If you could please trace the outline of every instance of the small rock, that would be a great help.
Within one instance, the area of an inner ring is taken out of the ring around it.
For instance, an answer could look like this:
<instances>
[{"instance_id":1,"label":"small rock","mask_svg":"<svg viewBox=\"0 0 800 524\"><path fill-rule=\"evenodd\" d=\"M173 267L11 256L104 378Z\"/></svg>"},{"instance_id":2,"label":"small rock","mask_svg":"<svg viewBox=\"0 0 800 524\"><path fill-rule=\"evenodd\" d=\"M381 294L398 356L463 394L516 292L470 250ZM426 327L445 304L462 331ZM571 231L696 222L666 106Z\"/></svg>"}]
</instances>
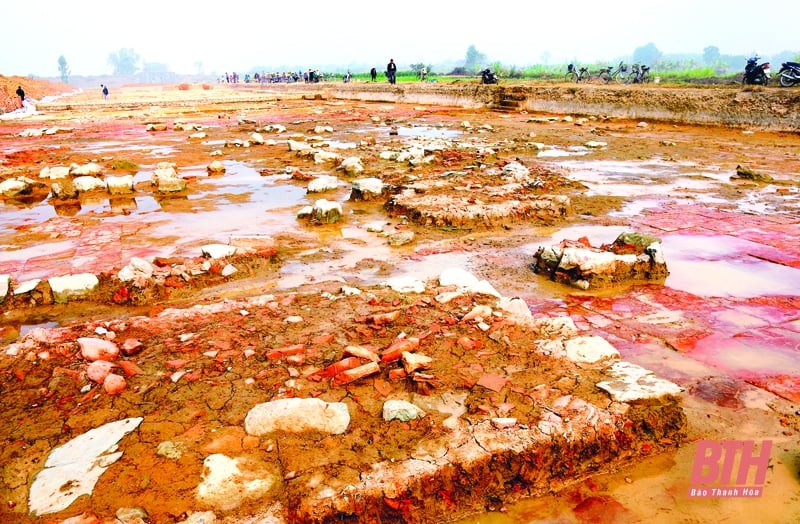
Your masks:
<instances>
[{"instance_id":1,"label":"small rock","mask_svg":"<svg viewBox=\"0 0 800 524\"><path fill-rule=\"evenodd\" d=\"M424 418L426 416L426 412L417 406L409 402L400 400L389 400L384 403L382 411L382 416L385 421L398 420L402 422L406 422L420 418Z\"/></svg>"},{"instance_id":2,"label":"small rock","mask_svg":"<svg viewBox=\"0 0 800 524\"><path fill-rule=\"evenodd\" d=\"M208 165L206 169L209 174L221 174L225 173L226 169L223 163L218 160L214 160Z\"/></svg>"}]
</instances>

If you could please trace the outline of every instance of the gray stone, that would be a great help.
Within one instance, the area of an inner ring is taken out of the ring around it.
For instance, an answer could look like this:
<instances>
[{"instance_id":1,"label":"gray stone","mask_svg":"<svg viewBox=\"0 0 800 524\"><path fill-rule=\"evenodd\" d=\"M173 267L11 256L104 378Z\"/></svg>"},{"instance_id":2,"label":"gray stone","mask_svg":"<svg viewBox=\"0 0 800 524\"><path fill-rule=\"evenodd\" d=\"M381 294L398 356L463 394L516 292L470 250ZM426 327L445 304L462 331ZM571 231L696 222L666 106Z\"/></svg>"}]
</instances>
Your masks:
<instances>
[{"instance_id":1,"label":"gray stone","mask_svg":"<svg viewBox=\"0 0 800 524\"><path fill-rule=\"evenodd\" d=\"M245 419L245 430L249 435L261 436L276 432L294 433L317 432L333 434L342 434L347 430L350 420L349 410L345 403L337 402L329 403L317 398L285 398L257 405L250 410Z\"/></svg>"},{"instance_id":2,"label":"gray stone","mask_svg":"<svg viewBox=\"0 0 800 524\"><path fill-rule=\"evenodd\" d=\"M226 172L226 168L222 162L218 160L214 160L208 165L206 169L209 174L223 174Z\"/></svg>"},{"instance_id":3,"label":"gray stone","mask_svg":"<svg viewBox=\"0 0 800 524\"><path fill-rule=\"evenodd\" d=\"M382 416L385 421L398 420L405 422L425 417L426 412L417 406L409 402L400 400L388 400L383 404Z\"/></svg>"},{"instance_id":4,"label":"gray stone","mask_svg":"<svg viewBox=\"0 0 800 524\"><path fill-rule=\"evenodd\" d=\"M682 391L680 387L669 381L656 377L651 371L626 361L618 361L612 365L608 372L612 379L598 383L597 387L609 393L614 401L627 403L641 400L656 399L669 395L676 396Z\"/></svg>"},{"instance_id":5,"label":"gray stone","mask_svg":"<svg viewBox=\"0 0 800 524\"><path fill-rule=\"evenodd\" d=\"M78 192L71 180L65 179L52 183L51 188L51 193L55 198L62 199L73 199L78 196Z\"/></svg>"},{"instance_id":6,"label":"gray stone","mask_svg":"<svg viewBox=\"0 0 800 524\"><path fill-rule=\"evenodd\" d=\"M143 508L137 507L129 507L127 508L118 508L115 514L118 520L124 524L132 523L133 524L144 522L146 522L149 516L147 512Z\"/></svg>"},{"instance_id":7,"label":"gray stone","mask_svg":"<svg viewBox=\"0 0 800 524\"><path fill-rule=\"evenodd\" d=\"M201 481L197 488L197 500L203 504L222 511L229 511L238 507L247 500L258 499L264 499L274 487L278 485L283 481L277 466L265 463L249 457L230 458L222 454L212 454L204 460L204 473Z\"/></svg>"},{"instance_id":8,"label":"gray stone","mask_svg":"<svg viewBox=\"0 0 800 524\"><path fill-rule=\"evenodd\" d=\"M381 197L383 194L385 186L381 180L374 177L359 179L352 181L352 188L350 196L350 200L362 200L366 201Z\"/></svg>"},{"instance_id":9,"label":"gray stone","mask_svg":"<svg viewBox=\"0 0 800 524\"><path fill-rule=\"evenodd\" d=\"M337 189L339 184L339 180L337 177L329 175L323 175L317 177L310 181L307 187L307 191L310 193L317 192L323 192Z\"/></svg>"},{"instance_id":10,"label":"gray stone","mask_svg":"<svg viewBox=\"0 0 800 524\"><path fill-rule=\"evenodd\" d=\"M109 193L113 195L122 194L127 194L133 192L134 188L133 177L132 175L126 175L122 176L111 176L106 179L106 186Z\"/></svg>"},{"instance_id":11,"label":"gray stone","mask_svg":"<svg viewBox=\"0 0 800 524\"><path fill-rule=\"evenodd\" d=\"M89 163L82 166L77 164L71 164L70 171L71 175L76 176L97 176L102 174L103 170L102 166L95 163Z\"/></svg>"},{"instance_id":12,"label":"gray stone","mask_svg":"<svg viewBox=\"0 0 800 524\"><path fill-rule=\"evenodd\" d=\"M10 286L10 276L5 274L0 276L0 303L2 303L5 299L8 294Z\"/></svg>"},{"instance_id":13,"label":"gray stone","mask_svg":"<svg viewBox=\"0 0 800 524\"><path fill-rule=\"evenodd\" d=\"M572 338L564 342L567 357L574 362L592 363L611 358L619 358L619 352L607 341L601 337L597 336L584 336Z\"/></svg>"},{"instance_id":14,"label":"gray stone","mask_svg":"<svg viewBox=\"0 0 800 524\"><path fill-rule=\"evenodd\" d=\"M510 177L516 181L523 181L528 179L530 175L530 170L519 162L510 162L504 166L502 170L502 176Z\"/></svg>"},{"instance_id":15,"label":"gray stone","mask_svg":"<svg viewBox=\"0 0 800 524\"><path fill-rule=\"evenodd\" d=\"M177 177L175 178L163 178L159 179L157 186L158 186L158 191L163 193L168 192L179 192L185 190L187 186L186 180Z\"/></svg>"},{"instance_id":16,"label":"gray stone","mask_svg":"<svg viewBox=\"0 0 800 524\"><path fill-rule=\"evenodd\" d=\"M396 247L408 244L414 241L415 236L413 231L408 230L404 230L392 234L387 237L387 240L390 246Z\"/></svg>"},{"instance_id":17,"label":"gray stone","mask_svg":"<svg viewBox=\"0 0 800 524\"><path fill-rule=\"evenodd\" d=\"M118 272L118 277L121 281L126 282L134 280L140 277L148 278L152 277L154 270L153 265L149 262L138 257L132 257L129 263Z\"/></svg>"},{"instance_id":18,"label":"gray stone","mask_svg":"<svg viewBox=\"0 0 800 524\"><path fill-rule=\"evenodd\" d=\"M385 282L385 285L395 291L402 293L421 293L425 291L425 284L424 282L410 275L406 276L392 277Z\"/></svg>"},{"instance_id":19,"label":"gray stone","mask_svg":"<svg viewBox=\"0 0 800 524\"><path fill-rule=\"evenodd\" d=\"M72 183L78 192L88 192L106 188L106 186L102 179L92 176L80 176L73 179Z\"/></svg>"},{"instance_id":20,"label":"gray stone","mask_svg":"<svg viewBox=\"0 0 800 524\"><path fill-rule=\"evenodd\" d=\"M33 279L21 282L16 286L13 292L14 295L19 295L31 292L36 288L41 281L40 279Z\"/></svg>"},{"instance_id":21,"label":"gray stone","mask_svg":"<svg viewBox=\"0 0 800 524\"><path fill-rule=\"evenodd\" d=\"M223 244L208 244L201 247L202 254L207 257L213 259L217 259L229 257L235 255L238 249L234 246Z\"/></svg>"},{"instance_id":22,"label":"gray stone","mask_svg":"<svg viewBox=\"0 0 800 524\"><path fill-rule=\"evenodd\" d=\"M356 157L348 157L342 161L339 167L345 171L348 175L355 176L361 174L364 170L364 168L360 158Z\"/></svg>"},{"instance_id":23,"label":"gray stone","mask_svg":"<svg viewBox=\"0 0 800 524\"><path fill-rule=\"evenodd\" d=\"M317 151L314 155L314 160L315 164L318 164L330 162L335 162L340 161L342 157L338 154L330 151Z\"/></svg>"},{"instance_id":24,"label":"gray stone","mask_svg":"<svg viewBox=\"0 0 800 524\"><path fill-rule=\"evenodd\" d=\"M312 219L321 223L335 223L339 221L343 212L341 205L337 202L329 201L325 199L320 199L315 202L312 209Z\"/></svg>"},{"instance_id":25,"label":"gray stone","mask_svg":"<svg viewBox=\"0 0 800 524\"><path fill-rule=\"evenodd\" d=\"M0 194L8 197L12 197L20 195L31 193L31 186L18 179L9 179L0 183Z\"/></svg>"},{"instance_id":26,"label":"gray stone","mask_svg":"<svg viewBox=\"0 0 800 524\"><path fill-rule=\"evenodd\" d=\"M56 179L62 179L66 178L70 176L70 168L66 166L55 166L53 167L44 167L40 172L39 177L53 180Z\"/></svg>"},{"instance_id":27,"label":"gray stone","mask_svg":"<svg viewBox=\"0 0 800 524\"><path fill-rule=\"evenodd\" d=\"M57 277L53 277L48 280L50 286L53 294L53 298L56 303L66 303L70 298L84 296L94 291L99 284L99 279L93 274L86 273Z\"/></svg>"},{"instance_id":28,"label":"gray stone","mask_svg":"<svg viewBox=\"0 0 800 524\"><path fill-rule=\"evenodd\" d=\"M288 146L290 151L300 151L311 150L312 146L304 141L288 140Z\"/></svg>"}]
</instances>

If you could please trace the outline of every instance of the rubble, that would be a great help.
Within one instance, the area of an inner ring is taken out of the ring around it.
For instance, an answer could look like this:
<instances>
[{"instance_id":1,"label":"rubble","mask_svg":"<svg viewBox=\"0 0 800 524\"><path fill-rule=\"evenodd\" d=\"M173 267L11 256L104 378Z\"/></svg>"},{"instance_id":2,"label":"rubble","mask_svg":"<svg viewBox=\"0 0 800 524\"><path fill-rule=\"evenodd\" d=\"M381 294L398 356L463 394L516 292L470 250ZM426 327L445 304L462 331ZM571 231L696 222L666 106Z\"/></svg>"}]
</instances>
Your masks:
<instances>
[{"instance_id":1,"label":"rubble","mask_svg":"<svg viewBox=\"0 0 800 524\"><path fill-rule=\"evenodd\" d=\"M548 247L540 246L535 254L531 268L534 273L547 274L550 278L585 290L591 288L603 288L630 282L645 280L662 281L669 274L659 238L646 234L626 232L619 235L612 244L599 247L592 247L587 239L571 240L564 240L560 244Z\"/></svg>"}]
</instances>

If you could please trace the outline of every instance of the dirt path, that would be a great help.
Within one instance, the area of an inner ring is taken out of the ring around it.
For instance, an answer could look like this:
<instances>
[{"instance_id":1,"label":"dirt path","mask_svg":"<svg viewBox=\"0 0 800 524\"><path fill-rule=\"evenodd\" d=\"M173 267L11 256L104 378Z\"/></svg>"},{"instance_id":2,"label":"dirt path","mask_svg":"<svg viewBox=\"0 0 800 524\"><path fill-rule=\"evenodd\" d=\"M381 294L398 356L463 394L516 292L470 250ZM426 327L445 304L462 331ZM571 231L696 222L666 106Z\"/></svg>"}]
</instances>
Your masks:
<instances>
[{"instance_id":1,"label":"dirt path","mask_svg":"<svg viewBox=\"0 0 800 524\"><path fill-rule=\"evenodd\" d=\"M437 391L465 391L465 417L475 427L482 420L512 416L524 427L544 414L531 400L542 383L598 405L604 403L593 370L577 370L530 352L541 333L521 331L498 314L487 331L461 319L485 298L463 297L443 305L434 298L447 287L430 286L445 267L464 268L489 281L503 297L522 297L535 318L571 317L581 335L600 335L629 359L682 386L687 441L671 442L669 417L631 447L637 465L618 473L622 460L588 468L591 478L574 484L561 477L547 485L560 495L514 504L523 494L544 495L523 482L491 493L474 486L438 486L436 496L388 497L382 509L359 514L363 521L448 519L468 510L480 512L480 522L526 522L547 519L569 522L711 521L747 515L765 522L787 522L800 516L797 494L800 369L796 366L800 316L800 250L795 246L800 210L798 136L792 133L565 114L503 113L451 106L337 100L302 86L274 91L218 85L182 91L173 86L117 90L107 103L87 93L59 101L58 111L0 124L1 178L38 177L42 167L98 162L108 175L134 174L134 193L117 197L91 191L63 202L48 196L53 180L19 198L5 198L0 216L1 270L14 284L42 279L32 292L9 295L3 304L2 339L31 358L2 357L3 414L12 423L2 434L4 516L17 521L35 521L26 510L28 487L51 448L107 421L144 416L142 428L123 441L124 457L101 478L102 486L52 517L92 514L104 520L121 508L145 508L151 522L182 521L200 509L195 490L209 454L227 454L275 464L282 484L269 499L301 508L315 473L323 470L336 488L355 484L370 465L416 454L412 442L446 438L443 413L386 428L377 417L385 398L427 396ZM499 171L513 161L527 167L536 179L514 195L524 201L555 194L570 199L569 212L527 211L490 220L467 218L452 206L443 222L413 203L384 208L385 200L349 201L351 177L336 169L338 160L317 162L288 149L286 140L318 135L337 155L361 157L366 177L376 176L392 188L413 187L418 197L434 194L431 184L446 182L446 202L490 206ZM585 237L598 246L631 229L662 237L671 275L664 281L585 291L558 284L529 270L537 247ZM773 440L772 467L761 499L692 500L686 496L697 439ZM254 439L240 427L251 405L278 397L314 397L358 406L355 428L345 439ZM340 388L308 377L338 359L347 344L384 349L406 335L422 338L425 354L436 355L434 378L407 382L381 378ZM107 333L140 343L122 365L130 388L120 396L108 396L87 381L73 340ZM202 271L201 246L243 234L267 235L272 243L246 256L229 258ZM51 275L88 272L101 276L98 290L85 300L53 305L46 282ZM167 271L146 286L121 285L115 275L134 257L162 261ZM298 210L319 197L344 202L344 221L313 226L295 218ZM189 186L176 196L159 193L148 180L160 161L174 162ZM445 142L418 162L402 162L380 156L420 139ZM259 499L216 514L239 522L255 514L282 513ZM399 275L430 282L423 294L397 293L380 284ZM335 173L344 182L324 195L306 194L307 177ZM770 184L731 178L740 164L774 179ZM474 386L486 376L506 376L511 384L498 390ZM206 167L217 157L228 167L225 176L209 176ZM391 248L386 238L411 231L412 242ZM41 137L20 136L27 128L61 128ZM224 309L216 313L181 313L194 304ZM157 451L167 441L182 451L168 459ZM255 131L276 142L244 146ZM359 288L373 298L343 295L342 285ZM422 515L405 501L426 499ZM177 120L198 126L184 131L173 128ZM268 126L284 126L287 130L270 135ZM222 275L228 262L239 271ZM380 222L382 234L368 229Z\"/></svg>"}]
</instances>

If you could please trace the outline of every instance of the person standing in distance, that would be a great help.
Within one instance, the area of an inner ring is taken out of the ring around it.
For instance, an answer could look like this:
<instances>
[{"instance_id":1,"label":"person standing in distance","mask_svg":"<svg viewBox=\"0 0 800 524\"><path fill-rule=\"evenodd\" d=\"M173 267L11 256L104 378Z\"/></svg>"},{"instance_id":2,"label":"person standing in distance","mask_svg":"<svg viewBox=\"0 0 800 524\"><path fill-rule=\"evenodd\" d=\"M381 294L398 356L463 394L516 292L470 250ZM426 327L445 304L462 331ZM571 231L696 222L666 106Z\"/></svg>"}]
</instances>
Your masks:
<instances>
[{"instance_id":1,"label":"person standing in distance","mask_svg":"<svg viewBox=\"0 0 800 524\"><path fill-rule=\"evenodd\" d=\"M390 84L396 84L396 71L397 67L393 59L390 59L389 64L388 62L386 72L388 80Z\"/></svg>"},{"instance_id":2,"label":"person standing in distance","mask_svg":"<svg viewBox=\"0 0 800 524\"><path fill-rule=\"evenodd\" d=\"M24 91L21 86L18 86L16 93L19 96L20 100L20 107L24 107L24 103L25 95Z\"/></svg>"},{"instance_id":3,"label":"person standing in distance","mask_svg":"<svg viewBox=\"0 0 800 524\"><path fill-rule=\"evenodd\" d=\"M377 75L377 71L375 67L372 67L370 71L371 81L374 82L376 81Z\"/></svg>"},{"instance_id":4,"label":"person standing in distance","mask_svg":"<svg viewBox=\"0 0 800 524\"><path fill-rule=\"evenodd\" d=\"M109 98L108 97L109 91L106 85L101 84L103 97L105 99Z\"/></svg>"}]
</instances>

